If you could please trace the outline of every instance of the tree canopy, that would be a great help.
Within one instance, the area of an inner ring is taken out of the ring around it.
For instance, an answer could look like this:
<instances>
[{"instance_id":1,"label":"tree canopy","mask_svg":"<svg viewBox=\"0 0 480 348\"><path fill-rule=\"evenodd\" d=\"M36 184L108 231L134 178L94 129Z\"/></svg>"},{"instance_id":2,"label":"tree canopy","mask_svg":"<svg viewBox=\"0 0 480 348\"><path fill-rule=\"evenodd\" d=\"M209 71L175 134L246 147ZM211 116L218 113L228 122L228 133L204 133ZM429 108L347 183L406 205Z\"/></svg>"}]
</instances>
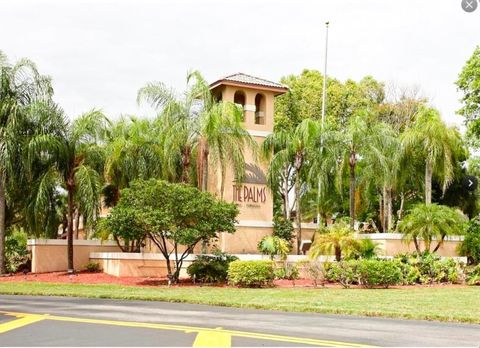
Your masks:
<instances>
[{"instance_id":1,"label":"tree canopy","mask_svg":"<svg viewBox=\"0 0 480 348\"><path fill-rule=\"evenodd\" d=\"M235 219L238 212L237 205L216 199L211 193L201 191L191 186L184 184L169 183L165 181L152 179L145 181L141 180L131 183L130 187L122 190L120 200L106 219L106 228L127 240L141 239L146 235L152 240L166 259L168 275L172 281L176 282L184 259L190 254L198 243L203 241L207 242L217 237L220 232L231 233L235 231ZM174 259L170 260L172 254Z\"/></svg>"}]
</instances>

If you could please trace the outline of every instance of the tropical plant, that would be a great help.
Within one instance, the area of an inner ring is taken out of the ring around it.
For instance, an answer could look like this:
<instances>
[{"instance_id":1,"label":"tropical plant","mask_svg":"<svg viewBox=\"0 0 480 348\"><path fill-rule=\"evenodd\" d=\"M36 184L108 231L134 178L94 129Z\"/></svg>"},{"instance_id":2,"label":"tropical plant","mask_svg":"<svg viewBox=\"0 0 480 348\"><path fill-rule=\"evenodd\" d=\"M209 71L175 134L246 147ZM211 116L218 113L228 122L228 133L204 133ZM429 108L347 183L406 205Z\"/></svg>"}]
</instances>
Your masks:
<instances>
[{"instance_id":1,"label":"tropical plant","mask_svg":"<svg viewBox=\"0 0 480 348\"><path fill-rule=\"evenodd\" d=\"M9 63L6 56L0 50L0 274L4 274L6 270L5 259L5 239L7 227L11 224L10 218L17 215L13 212L17 204L22 205L21 201L25 199L25 190L21 191L28 187L26 178L25 161L28 144L37 139L37 135L43 133L42 129L28 128L26 121L28 108L38 102L49 101L53 92L48 77L40 75L34 63L27 59L22 59L13 64ZM13 198L16 194L21 198L17 201Z\"/></svg>"},{"instance_id":2,"label":"tropical plant","mask_svg":"<svg viewBox=\"0 0 480 348\"><path fill-rule=\"evenodd\" d=\"M180 163L181 182L190 182L190 165L196 158L196 175L198 188L207 192L208 170L216 165L220 170L220 194L223 199L227 168L232 167L236 179L241 179L245 171L245 151L251 150L255 158L257 143L246 130L243 123L243 110L231 102L216 102L209 90L209 86L200 74L196 71L188 75L187 82L193 82L182 98L177 98L174 92L168 89L161 83L151 83L139 90L137 99L139 103L146 101L156 109L159 113L156 123L164 135L163 153L165 162L170 174L176 173Z\"/></svg>"},{"instance_id":3,"label":"tropical plant","mask_svg":"<svg viewBox=\"0 0 480 348\"><path fill-rule=\"evenodd\" d=\"M404 235L405 242L413 242L418 253L429 252L436 252L442 245L447 236L458 235L462 234L463 230L463 225L465 218L461 213L449 207L435 204L417 204L399 225L399 229ZM431 244L433 240L437 241L436 246L431 251ZM423 250L420 245L420 240L423 241Z\"/></svg>"},{"instance_id":4,"label":"tropical plant","mask_svg":"<svg viewBox=\"0 0 480 348\"><path fill-rule=\"evenodd\" d=\"M74 220L79 221L80 216L82 216L86 226L90 225L96 220L100 207L100 196L104 159L103 141L108 131L109 121L104 114L97 110L93 110L82 115L66 127L64 138L44 138L38 141L31 149L33 153L40 153L47 150L51 155L45 165L50 165L43 176L41 176L36 193L34 210L43 211L50 203L49 199L52 191L60 187L66 191L67 199L67 240L68 272L74 272L73 254ZM62 111L58 109L54 111L61 115Z\"/></svg>"},{"instance_id":5,"label":"tropical plant","mask_svg":"<svg viewBox=\"0 0 480 348\"><path fill-rule=\"evenodd\" d=\"M419 112L416 122L401 135L402 140L404 156L410 157L414 157L418 156L424 160L425 166L425 193L424 198L426 204L430 204L432 200L432 177L435 175L441 183L443 192L444 192L453 179L453 171L454 163L458 154L463 151L460 135L456 128L447 127L440 117L438 111L432 108L423 107Z\"/></svg>"},{"instance_id":6,"label":"tropical plant","mask_svg":"<svg viewBox=\"0 0 480 348\"><path fill-rule=\"evenodd\" d=\"M388 154L381 151L385 148L385 143L391 142L392 136L389 128L385 124L376 122L369 122L368 118L372 116L368 110L363 110L350 119L348 126L341 132L341 145L343 150L341 167L345 169L348 168L349 174L349 202L350 224L353 229L356 217L356 187L357 183L356 170L358 162L361 158L368 163L375 159L376 162L380 161L380 168L376 168L386 174L382 176L384 189L388 189L394 179L395 166L387 167L385 159Z\"/></svg>"},{"instance_id":7,"label":"tropical plant","mask_svg":"<svg viewBox=\"0 0 480 348\"><path fill-rule=\"evenodd\" d=\"M324 254L331 254L335 255L336 262L342 260L342 254L347 253L355 247L356 241L355 242L353 231L347 223L340 221L342 222L337 222L316 233L314 241L309 251L309 256L311 259L315 259Z\"/></svg>"},{"instance_id":8,"label":"tropical plant","mask_svg":"<svg viewBox=\"0 0 480 348\"><path fill-rule=\"evenodd\" d=\"M350 257L356 258L367 259L372 259L376 257L380 253L380 249L379 244L375 242L369 238L365 238L356 241L353 246Z\"/></svg>"},{"instance_id":9,"label":"tropical plant","mask_svg":"<svg viewBox=\"0 0 480 348\"><path fill-rule=\"evenodd\" d=\"M105 205L109 207L115 206L118 201L120 190L128 186L130 182L136 179L142 179L167 177L162 173L163 157L161 138L150 120L133 117L123 117L113 124L106 140L104 176L105 176L106 184L102 191Z\"/></svg>"},{"instance_id":10,"label":"tropical plant","mask_svg":"<svg viewBox=\"0 0 480 348\"><path fill-rule=\"evenodd\" d=\"M306 119L297 126L293 132L280 132L269 135L262 144L262 153L265 159L271 159L268 171L268 182L270 187L274 187L278 185L278 178L283 175L282 181L287 184L291 179L286 176L292 175L294 184L295 200L295 213L297 233L296 237L297 241L297 253L300 253L300 245L302 238L302 233L301 224L302 220L301 207L302 183L302 177L305 176L304 170L309 151L313 151L312 146L313 142L318 139L321 131L320 124L316 121L310 119ZM283 191L283 195L286 200L284 204L289 210L288 196L289 188ZM292 168L291 175L289 169Z\"/></svg>"},{"instance_id":11,"label":"tropical plant","mask_svg":"<svg viewBox=\"0 0 480 348\"><path fill-rule=\"evenodd\" d=\"M290 250L290 246L287 240L281 238L277 236L264 236L259 242L257 247L260 252L265 255L269 255L272 261L275 256L279 256L283 260L285 260Z\"/></svg>"}]
</instances>

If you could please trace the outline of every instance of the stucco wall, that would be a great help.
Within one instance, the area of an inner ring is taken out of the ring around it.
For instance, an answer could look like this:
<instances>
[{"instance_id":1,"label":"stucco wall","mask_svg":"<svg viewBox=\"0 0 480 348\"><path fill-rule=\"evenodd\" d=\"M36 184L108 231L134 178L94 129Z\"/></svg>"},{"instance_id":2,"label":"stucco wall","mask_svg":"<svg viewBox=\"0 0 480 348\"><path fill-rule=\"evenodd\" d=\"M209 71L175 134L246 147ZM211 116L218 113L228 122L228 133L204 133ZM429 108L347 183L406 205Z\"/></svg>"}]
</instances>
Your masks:
<instances>
[{"instance_id":1,"label":"stucco wall","mask_svg":"<svg viewBox=\"0 0 480 348\"><path fill-rule=\"evenodd\" d=\"M257 247L260 240L267 235L272 235L273 231L272 224L265 223L264 227L255 226L256 221L250 226L245 222L236 227L236 232L233 234L221 233L217 245L218 249L231 254L254 254L258 253ZM302 224L302 240L311 240L316 228L311 226L313 224ZM295 239L293 241L293 245L297 245Z\"/></svg>"},{"instance_id":2,"label":"stucco wall","mask_svg":"<svg viewBox=\"0 0 480 348\"><path fill-rule=\"evenodd\" d=\"M168 274L166 265L166 261L161 254L153 253L127 253L115 252L111 253L105 252L94 252L90 254L90 260L94 262L98 262L104 272L115 276L128 277L164 277ZM195 257L191 254L184 262L180 273L180 277L187 277L186 269Z\"/></svg>"},{"instance_id":3,"label":"stucco wall","mask_svg":"<svg viewBox=\"0 0 480 348\"><path fill-rule=\"evenodd\" d=\"M46 240L37 240L28 240L28 247L32 254L32 272L37 273L61 271L67 271L67 240L61 240L52 239ZM89 257L91 252L115 252L120 251L115 242L109 241L104 242L92 240L74 240L74 268L77 270L83 269L85 265L89 262Z\"/></svg>"},{"instance_id":4,"label":"stucco wall","mask_svg":"<svg viewBox=\"0 0 480 348\"><path fill-rule=\"evenodd\" d=\"M403 240L403 235L399 233L376 233L374 234L359 234L357 238L367 238L371 239L376 243L377 243L384 256L394 256L401 253L412 252L416 250L413 242L409 243L405 243ZM448 238L447 238L437 252L440 256L451 257L462 256L457 251L459 244L463 241L463 237L459 236L453 236ZM431 248L432 252L437 243L435 239L431 244ZM421 249L423 250L424 244L421 240L419 243Z\"/></svg>"}]
</instances>

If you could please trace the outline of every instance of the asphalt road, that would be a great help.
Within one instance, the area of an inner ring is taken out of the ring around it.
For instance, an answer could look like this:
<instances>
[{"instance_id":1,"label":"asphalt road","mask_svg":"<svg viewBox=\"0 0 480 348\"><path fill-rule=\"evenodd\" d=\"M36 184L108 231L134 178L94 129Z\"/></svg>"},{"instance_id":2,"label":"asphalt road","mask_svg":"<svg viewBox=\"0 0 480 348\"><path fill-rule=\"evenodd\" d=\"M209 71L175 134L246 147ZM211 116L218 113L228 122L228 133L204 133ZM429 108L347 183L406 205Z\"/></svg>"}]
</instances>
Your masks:
<instances>
[{"instance_id":1,"label":"asphalt road","mask_svg":"<svg viewBox=\"0 0 480 348\"><path fill-rule=\"evenodd\" d=\"M459 324L410 320L399 320L365 317L295 313L158 302L108 300L58 297L8 296L0 295L0 346L186 346L190 347L215 346L355 346L364 345L387 346L480 346L480 325Z\"/></svg>"}]
</instances>

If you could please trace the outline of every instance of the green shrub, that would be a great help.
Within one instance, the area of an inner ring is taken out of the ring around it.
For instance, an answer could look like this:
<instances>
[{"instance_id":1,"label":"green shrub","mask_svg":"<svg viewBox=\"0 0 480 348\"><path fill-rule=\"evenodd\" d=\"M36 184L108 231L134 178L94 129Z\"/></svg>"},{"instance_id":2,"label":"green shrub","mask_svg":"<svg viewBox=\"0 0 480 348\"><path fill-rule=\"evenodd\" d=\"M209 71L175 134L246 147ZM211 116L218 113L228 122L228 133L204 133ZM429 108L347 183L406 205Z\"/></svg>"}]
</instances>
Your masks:
<instances>
[{"instance_id":1,"label":"green shrub","mask_svg":"<svg viewBox=\"0 0 480 348\"><path fill-rule=\"evenodd\" d=\"M21 229L15 229L5 238L5 246L6 268L7 272L12 273L19 271L30 271L30 255L27 249L27 237L25 232Z\"/></svg>"},{"instance_id":2,"label":"green shrub","mask_svg":"<svg viewBox=\"0 0 480 348\"><path fill-rule=\"evenodd\" d=\"M466 225L465 235L463 241L459 247L460 254L465 255L467 258L469 264L480 264L480 220L478 217L469 221Z\"/></svg>"},{"instance_id":3,"label":"green shrub","mask_svg":"<svg viewBox=\"0 0 480 348\"><path fill-rule=\"evenodd\" d=\"M477 265L477 266L470 268L467 272L467 284L470 285L480 285L480 265Z\"/></svg>"},{"instance_id":4,"label":"green shrub","mask_svg":"<svg viewBox=\"0 0 480 348\"><path fill-rule=\"evenodd\" d=\"M329 263L325 263L325 279L331 282L339 282L343 287L348 288L354 284L358 284L358 273L357 269L358 265L358 260L349 260L347 261L333 262Z\"/></svg>"},{"instance_id":5,"label":"green shrub","mask_svg":"<svg viewBox=\"0 0 480 348\"><path fill-rule=\"evenodd\" d=\"M230 263L238 259L237 257L220 252L217 252L212 255L198 255L194 261L188 266L187 271L190 277L196 281L207 283L224 282L226 281L228 273L228 268Z\"/></svg>"},{"instance_id":6,"label":"green shrub","mask_svg":"<svg viewBox=\"0 0 480 348\"><path fill-rule=\"evenodd\" d=\"M402 274L400 269L396 263L392 261L369 259L359 260L356 269L358 275L359 283L366 288L371 288L376 286L380 286L387 288L392 285L400 284L402 280Z\"/></svg>"},{"instance_id":7,"label":"green shrub","mask_svg":"<svg viewBox=\"0 0 480 348\"><path fill-rule=\"evenodd\" d=\"M322 263L317 260L302 260L297 263L298 267L296 268L300 268L304 271L308 278L312 280L315 288L320 284L320 285L324 286L325 282L325 268Z\"/></svg>"},{"instance_id":8,"label":"green shrub","mask_svg":"<svg viewBox=\"0 0 480 348\"><path fill-rule=\"evenodd\" d=\"M422 284L443 283L456 283L462 281L464 277L463 270L460 264L451 258L441 259L438 255L429 253L419 254L414 253L410 254L405 254L397 255L395 262L402 272L403 284L413 284L418 283Z\"/></svg>"},{"instance_id":9,"label":"green shrub","mask_svg":"<svg viewBox=\"0 0 480 348\"><path fill-rule=\"evenodd\" d=\"M276 279L281 279L294 280L299 279L299 271L297 266L293 264L285 264L284 266L279 268L275 269L274 274Z\"/></svg>"},{"instance_id":10,"label":"green shrub","mask_svg":"<svg viewBox=\"0 0 480 348\"><path fill-rule=\"evenodd\" d=\"M404 285L413 285L419 283L421 278L421 274L418 268L406 262L403 262L399 259L394 259L394 261L399 269L402 275L402 282L400 282Z\"/></svg>"},{"instance_id":11,"label":"green shrub","mask_svg":"<svg viewBox=\"0 0 480 348\"><path fill-rule=\"evenodd\" d=\"M101 270L100 264L98 262L90 261L85 265L85 269L89 272L96 273L96 272L100 272Z\"/></svg>"},{"instance_id":12,"label":"green shrub","mask_svg":"<svg viewBox=\"0 0 480 348\"><path fill-rule=\"evenodd\" d=\"M325 279L332 282L339 282L343 287L348 288L352 285L359 284L365 287L369 288L377 286L381 286L387 288L391 285L401 284L402 280L402 273L400 268L396 262L384 260L368 259L362 259L358 260L350 260L338 262L324 263L324 269Z\"/></svg>"},{"instance_id":13,"label":"green shrub","mask_svg":"<svg viewBox=\"0 0 480 348\"><path fill-rule=\"evenodd\" d=\"M274 217L273 224L273 236L275 236L281 238L285 240L290 244L294 236L294 230L293 225L291 221L286 219L282 216L278 215Z\"/></svg>"},{"instance_id":14,"label":"green shrub","mask_svg":"<svg viewBox=\"0 0 480 348\"><path fill-rule=\"evenodd\" d=\"M237 260L230 263L228 270L228 279L230 284L245 287L259 287L271 285L274 279L274 263L271 261L241 261Z\"/></svg>"}]
</instances>

